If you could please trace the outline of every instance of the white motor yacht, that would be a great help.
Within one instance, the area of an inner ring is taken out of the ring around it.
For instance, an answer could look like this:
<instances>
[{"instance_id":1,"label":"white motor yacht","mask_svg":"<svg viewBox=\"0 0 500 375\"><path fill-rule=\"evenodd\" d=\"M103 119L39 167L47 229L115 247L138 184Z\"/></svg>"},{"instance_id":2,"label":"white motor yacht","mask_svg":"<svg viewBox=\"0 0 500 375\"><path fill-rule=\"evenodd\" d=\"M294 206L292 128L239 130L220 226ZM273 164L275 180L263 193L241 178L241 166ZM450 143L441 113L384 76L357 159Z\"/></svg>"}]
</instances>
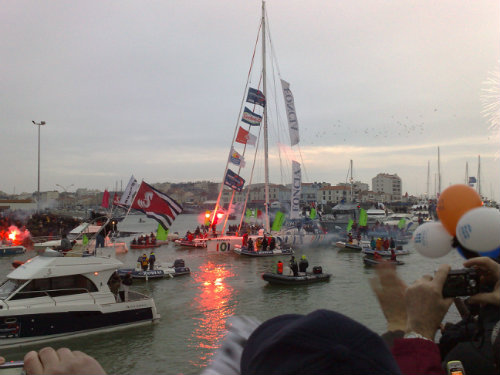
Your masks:
<instances>
[{"instance_id":1,"label":"white motor yacht","mask_svg":"<svg viewBox=\"0 0 500 375\"><path fill-rule=\"evenodd\" d=\"M85 335L93 333L118 329L155 322L160 318L153 299L140 293L129 291L126 301L121 301L118 294L114 295L108 285L117 269L124 265L117 259L92 256L85 257L63 256L52 250L47 250L41 255L30 259L7 275L7 279L0 287L0 348L22 346L77 335Z\"/></svg>"}]
</instances>

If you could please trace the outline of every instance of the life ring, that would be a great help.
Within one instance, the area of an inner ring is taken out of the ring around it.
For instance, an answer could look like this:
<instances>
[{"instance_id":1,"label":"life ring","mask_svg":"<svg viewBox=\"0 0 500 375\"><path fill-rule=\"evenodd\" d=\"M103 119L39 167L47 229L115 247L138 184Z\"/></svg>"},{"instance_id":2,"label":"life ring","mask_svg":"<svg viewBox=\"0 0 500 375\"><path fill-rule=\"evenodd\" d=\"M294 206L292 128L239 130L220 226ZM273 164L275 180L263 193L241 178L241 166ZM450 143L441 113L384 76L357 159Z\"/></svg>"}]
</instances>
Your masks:
<instances>
[{"instance_id":1,"label":"life ring","mask_svg":"<svg viewBox=\"0 0 500 375\"><path fill-rule=\"evenodd\" d=\"M220 247L219 247L221 251L225 251L228 250L228 244L226 242L222 242L220 245Z\"/></svg>"}]
</instances>

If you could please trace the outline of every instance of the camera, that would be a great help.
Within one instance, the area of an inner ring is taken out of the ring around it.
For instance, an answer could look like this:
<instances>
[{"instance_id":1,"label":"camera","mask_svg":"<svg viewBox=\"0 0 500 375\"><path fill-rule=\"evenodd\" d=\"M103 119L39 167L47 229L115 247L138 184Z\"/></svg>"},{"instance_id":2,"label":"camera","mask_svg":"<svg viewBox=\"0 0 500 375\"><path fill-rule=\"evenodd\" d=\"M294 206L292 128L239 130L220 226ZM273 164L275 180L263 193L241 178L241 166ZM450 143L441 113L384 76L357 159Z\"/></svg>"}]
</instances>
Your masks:
<instances>
[{"instance_id":1,"label":"camera","mask_svg":"<svg viewBox=\"0 0 500 375\"><path fill-rule=\"evenodd\" d=\"M454 270L450 270L444 285L443 288L442 294L444 298L452 297L465 296L470 296L479 293L480 281L479 275L474 268L465 268L464 269Z\"/></svg>"}]
</instances>

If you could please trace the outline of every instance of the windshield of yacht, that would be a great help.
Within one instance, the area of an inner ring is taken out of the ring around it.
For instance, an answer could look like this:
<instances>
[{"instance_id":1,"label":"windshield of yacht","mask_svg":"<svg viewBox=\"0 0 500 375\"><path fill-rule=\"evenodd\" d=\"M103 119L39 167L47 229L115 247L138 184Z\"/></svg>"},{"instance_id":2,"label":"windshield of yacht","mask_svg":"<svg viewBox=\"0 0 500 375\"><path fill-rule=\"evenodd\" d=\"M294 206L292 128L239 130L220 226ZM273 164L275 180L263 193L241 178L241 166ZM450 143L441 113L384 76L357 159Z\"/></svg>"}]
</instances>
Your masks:
<instances>
[{"instance_id":1,"label":"windshield of yacht","mask_svg":"<svg viewBox=\"0 0 500 375\"><path fill-rule=\"evenodd\" d=\"M7 298L16 290L27 281L25 280L7 279L0 287L0 300L4 300Z\"/></svg>"}]
</instances>

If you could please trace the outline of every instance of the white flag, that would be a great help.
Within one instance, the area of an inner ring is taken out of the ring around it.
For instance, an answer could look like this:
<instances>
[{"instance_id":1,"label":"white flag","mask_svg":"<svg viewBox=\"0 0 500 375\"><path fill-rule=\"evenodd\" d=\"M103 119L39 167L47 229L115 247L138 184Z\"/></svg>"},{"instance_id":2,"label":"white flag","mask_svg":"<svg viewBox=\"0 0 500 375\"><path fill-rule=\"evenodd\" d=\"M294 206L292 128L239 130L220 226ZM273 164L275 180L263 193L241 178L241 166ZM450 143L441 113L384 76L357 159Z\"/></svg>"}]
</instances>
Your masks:
<instances>
[{"instance_id":1,"label":"white flag","mask_svg":"<svg viewBox=\"0 0 500 375\"><path fill-rule=\"evenodd\" d=\"M137 181L133 175L132 175L120 200L120 204L126 206L130 206L132 203L133 199L137 192L139 188L139 185Z\"/></svg>"},{"instance_id":2,"label":"white flag","mask_svg":"<svg viewBox=\"0 0 500 375\"><path fill-rule=\"evenodd\" d=\"M256 145L257 137L254 135L250 133L248 133L247 138L246 137L247 141L246 143L249 145L255 146Z\"/></svg>"},{"instance_id":3,"label":"white flag","mask_svg":"<svg viewBox=\"0 0 500 375\"><path fill-rule=\"evenodd\" d=\"M291 204L290 219L296 219L300 217L300 207L301 185L301 168L300 163L296 162L297 161L292 161L292 175Z\"/></svg>"},{"instance_id":4,"label":"white flag","mask_svg":"<svg viewBox=\"0 0 500 375\"><path fill-rule=\"evenodd\" d=\"M282 88L285 102L287 116L289 127L291 146L293 146L299 143L299 132L297 115L296 114L293 95L289 87L289 83L281 79Z\"/></svg>"}]
</instances>

